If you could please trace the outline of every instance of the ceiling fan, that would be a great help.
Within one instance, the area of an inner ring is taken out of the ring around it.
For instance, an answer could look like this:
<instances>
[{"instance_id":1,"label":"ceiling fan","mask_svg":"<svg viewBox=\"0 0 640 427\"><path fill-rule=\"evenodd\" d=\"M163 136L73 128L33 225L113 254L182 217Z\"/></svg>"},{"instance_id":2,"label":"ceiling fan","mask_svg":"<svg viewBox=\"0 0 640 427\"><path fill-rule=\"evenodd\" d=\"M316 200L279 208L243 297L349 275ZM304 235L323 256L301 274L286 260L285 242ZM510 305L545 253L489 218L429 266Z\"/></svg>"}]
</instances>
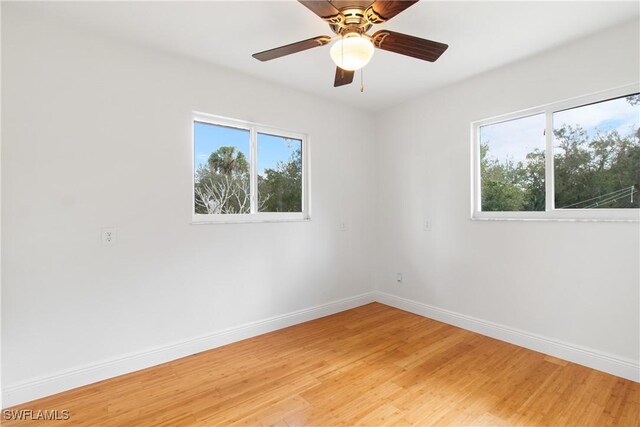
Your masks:
<instances>
[{"instance_id":1,"label":"ceiling fan","mask_svg":"<svg viewBox=\"0 0 640 427\"><path fill-rule=\"evenodd\" d=\"M251 56L261 61L267 61L327 44L335 40L330 52L331 57L337 66L334 83L334 88L352 83L355 71L365 66L370 60L376 48L431 62L436 61L449 46L441 43L387 30L380 30L371 35L365 33L375 24L382 24L419 1L416 0L297 0L326 22L337 36L320 36L257 53Z\"/></svg>"}]
</instances>

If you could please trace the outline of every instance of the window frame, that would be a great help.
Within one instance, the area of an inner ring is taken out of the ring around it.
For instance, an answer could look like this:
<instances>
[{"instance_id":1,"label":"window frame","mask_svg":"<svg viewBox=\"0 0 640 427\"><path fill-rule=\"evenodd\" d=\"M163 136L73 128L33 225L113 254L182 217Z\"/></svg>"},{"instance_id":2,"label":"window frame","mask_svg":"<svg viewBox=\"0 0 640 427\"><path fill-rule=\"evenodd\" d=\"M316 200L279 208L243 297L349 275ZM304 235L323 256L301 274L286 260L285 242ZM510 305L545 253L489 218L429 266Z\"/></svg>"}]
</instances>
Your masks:
<instances>
[{"instance_id":1,"label":"window frame","mask_svg":"<svg viewBox=\"0 0 640 427\"><path fill-rule=\"evenodd\" d=\"M303 133L286 130L242 120L228 118L199 112L192 112L191 126L191 224L200 224L243 223L310 221L310 203L309 154L309 136ZM195 214L195 174L196 170L195 153L195 122L218 126L229 127L249 131L250 199L250 213L244 214ZM302 155L302 212L258 212L257 207L258 200L257 196L258 182L258 160L257 137L258 133L267 134L301 141Z\"/></svg>"},{"instance_id":2,"label":"window frame","mask_svg":"<svg viewBox=\"0 0 640 427\"><path fill-rule=\"evenodd\" d=\"M471 219L474 220L559 221L635 222L640 222L640 209L630 208L604 209L555 209L555 203L553 113L606 101L640 92L640 83L634 83L607 90L576 97L523 110L472 122L471 127ZM480 133L480 127L533 116L539 114L544 114L545 118L545 211L481 211Z\"/></svg>"}]
</instances>

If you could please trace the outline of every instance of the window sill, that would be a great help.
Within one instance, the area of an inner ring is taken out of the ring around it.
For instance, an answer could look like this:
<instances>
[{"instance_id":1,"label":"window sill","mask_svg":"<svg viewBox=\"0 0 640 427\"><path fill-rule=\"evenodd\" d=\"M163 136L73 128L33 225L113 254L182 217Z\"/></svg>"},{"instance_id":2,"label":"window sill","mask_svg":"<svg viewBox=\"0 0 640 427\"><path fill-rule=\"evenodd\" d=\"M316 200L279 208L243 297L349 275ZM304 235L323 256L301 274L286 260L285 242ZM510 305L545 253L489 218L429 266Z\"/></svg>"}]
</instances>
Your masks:
<instances>
[{"instance_id":1,"label":"window sill","mask_svg":"<svg viewBox=\"0 0 640 427\"><path fill-rule=\"evenodd\" d=\"M252 217L248 218L219 218L213 219L209 218L205 219L199 218L192 218L191 225L232 224L242 224L265 223L281 223L304 222L311 222L311 218L297 217L299 218L291 217L280 218L272 217Z\"/></svg>"},{"instance_id":2,"label":"window sill","mask_svg":"<svg viewBox=\"0 0 640 427\"><path fill-rule=\"evenodd\" d=\"M488 212L480 212L472 215L470 219L473 221L523 221L528 222L532 221L545 222L605 222L628 223L640 223L640 215L636 212L625 212L624 215L618 211L619 216L608 216L605 214L591 216L589 215L576 215L572 212L565 212L572 215L559 215L552 213L540 212L535 215L528 213L525 215L516 215L512 212L505 212L497 213L502 215L496 215L496 211L489 214Z\"/></svg>"},{"instance_id":3,"label":"window sill","mask_svg":"<svg viewBox=\"0 0 640 427\"><path fill-rule=\"evenodd\" d=\"M636 219L594 219L562 218L476 218L472 217L471 220L474 221L492 221L503 222L507 221L518 222L598 222L621 223L639 223L640 220Z\"/></svg>"}]
</instances>

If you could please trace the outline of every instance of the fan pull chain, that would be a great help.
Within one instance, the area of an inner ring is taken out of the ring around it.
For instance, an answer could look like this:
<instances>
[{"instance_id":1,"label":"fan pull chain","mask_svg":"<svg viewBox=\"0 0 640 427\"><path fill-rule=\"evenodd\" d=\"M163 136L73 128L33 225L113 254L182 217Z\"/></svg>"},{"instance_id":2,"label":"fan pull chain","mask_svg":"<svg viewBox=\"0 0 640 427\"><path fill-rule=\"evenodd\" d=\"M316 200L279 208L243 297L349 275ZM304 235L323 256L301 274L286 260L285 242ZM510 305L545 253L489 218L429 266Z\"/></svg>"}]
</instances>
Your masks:
<instances>
[{"instance_id":1,"label":"fan pull chain","mask_svg":"<svg viewBox=\"0 0 640 427\"><path fill-rule=\"evenodd\" d=\"M360 71L361 81L360 88L360 92L363 93L364 91L363 72L363 68L361 68Z\"/></svg>"}]
</instances>

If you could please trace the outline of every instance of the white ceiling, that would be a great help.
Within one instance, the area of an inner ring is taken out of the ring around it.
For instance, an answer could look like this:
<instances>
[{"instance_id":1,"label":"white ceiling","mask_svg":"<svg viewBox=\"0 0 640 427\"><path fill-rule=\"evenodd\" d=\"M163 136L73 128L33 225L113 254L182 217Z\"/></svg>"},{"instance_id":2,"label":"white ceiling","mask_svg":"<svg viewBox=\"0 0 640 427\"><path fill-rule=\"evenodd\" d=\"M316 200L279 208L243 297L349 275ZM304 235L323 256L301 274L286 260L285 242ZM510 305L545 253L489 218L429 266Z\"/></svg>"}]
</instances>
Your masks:
<instances>
[{"instance_id":1,"label":"white ceiling","mask_svg":"<svg viewBox=\"0 0 640 427\"><path fill-rule=\"evenodd\" d=\"M436 1L422 0L385 24L373 27L370 33L384 28L449 44L449 48L437 62L431 63L379 50L364 71L365 93L359 93L359 74L353 85L333 89L335 67L329 56L329 45L263 63L251 58L253 53L319 35L333 35L327 25L297 1L219 1L197 2L176 1L158 2L37 2L3 3L3 8L8 7L43 15L127 41L202 60L308 92L335 101L375 111L379 111L420 94L621 23L639 18L640 3L636 1L617 2L611 1Z\"/></svg>"}]
</instances>

